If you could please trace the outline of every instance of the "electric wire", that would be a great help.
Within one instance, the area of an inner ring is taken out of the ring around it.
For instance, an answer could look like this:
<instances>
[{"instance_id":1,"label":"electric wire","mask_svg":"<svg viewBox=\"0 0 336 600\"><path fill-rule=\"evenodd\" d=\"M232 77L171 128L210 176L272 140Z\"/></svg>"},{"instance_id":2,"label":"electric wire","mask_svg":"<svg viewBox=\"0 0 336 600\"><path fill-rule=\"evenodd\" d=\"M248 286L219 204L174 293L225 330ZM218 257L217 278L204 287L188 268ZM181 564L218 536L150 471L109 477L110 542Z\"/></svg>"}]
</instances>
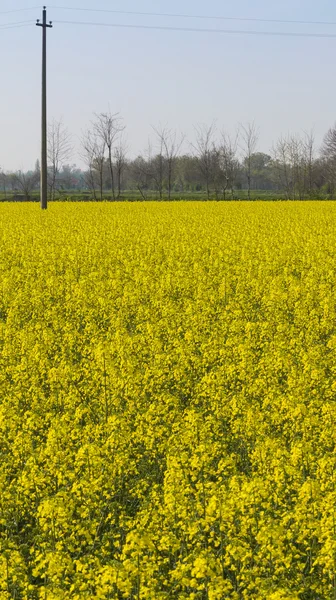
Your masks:
<instances>
[{"instance_id":1,"label":"electric wire","mask_svg":"<svg viewBox=\"0 0 336 600\"><path fill-rule=\"evenodd\" d=\"M32 6L34 7L16 9L4 11L0 11L0 15L10 14L20 12L26 12L34 10L37 10L41 7L39 6Z\"/></svg>"},{"instance_id":2,"label":"electric wire","mask_svg":"<svg viewBox=\"0 0 336 600\"><path fill-rule=\"evenodd\" d=\"M58 10L62 10L103 13L131 15L138 16L146 16L165 17L189 19L216 20L231 21L270 23L287 24L315 25L332 26L336 25L336 22L330 21L301 20L279 19L254 18L248 17L233 17L213 15L178 14L174 13L147 12L137 11L129 11L106 9L87 8L58 6L49 6L49 9Z\"/></svg>"},{"instance_id":3,"label":"electric wire","mask_svg":"<svg viewBox=\"0 0 336 600\"><path fill-rule=\"evenodd\" d=\"M34 24L36 22L34 21L31 20L27 21L22 21L13 23L3 24L5 25L0 24L0 30L11 29L18 28Z\"/></svg>"},{"instance_id":4,"label":"electric wire","mask_svg":"<svg viewBox=\"0 0 336 600\"><path fill-rule=\"evenodd\" d=\"M336 33L300 32L272 31L236 30L212 28L176 27L172 26L136 24L106 23L92 22L86 21L54 20L54 23L87 26L112 27L112 28L133 29L203 33L208 33L232 35L239 35L262 36L316 38L336 38ZM168 17L199 19L210 19L230 21L242 21L270 23L329 25L336 25L336 22L270 19L216 16L202 15L180 14L148 12L115 10L57 6L48 7L55 10L65 10L87 12L106 13L145 16ZM23 21L15 23L0 24L0 29L9 29L24 26L32 23L32 21ZM15 9L7 11L0 11L0 15L35 10L40 7L34 6L34 7Z\"/></svg>"},{"instance_id":5,"label":"electric wire","mask_svg":"<svg viewBox=\"0 0 336 600\"><path fill-rule=\"evenodd\" d=\"M216 34L239 35L287 37L316 38L320 38L331 39L336 38L336 33L293 32L267 31L239 30L220 29L208 28L176 27L164 26L140 25L109 23L87 22L60 20L52 20L56 24L64 24L86 26L93 26L117 28L128 29L156 30L165 31L190 32L197 33L209 33Z\"/></svg>"}]
</instances>

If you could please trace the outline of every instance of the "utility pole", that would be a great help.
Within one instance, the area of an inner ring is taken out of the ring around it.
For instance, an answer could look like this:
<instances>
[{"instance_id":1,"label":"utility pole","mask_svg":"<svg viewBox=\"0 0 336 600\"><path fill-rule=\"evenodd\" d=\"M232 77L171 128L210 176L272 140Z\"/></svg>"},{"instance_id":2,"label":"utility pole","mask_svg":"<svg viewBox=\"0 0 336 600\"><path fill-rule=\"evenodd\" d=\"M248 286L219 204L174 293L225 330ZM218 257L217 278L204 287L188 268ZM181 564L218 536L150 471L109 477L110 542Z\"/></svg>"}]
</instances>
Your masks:
<instances>
[{"instance_id":1,"label":"utility pole","mask_svg":"<svg viewBox=\"0 0 336 600\"><path fill-rule=\"evenodd\" d=\"M41 209L47 209L47 88L46 84L47 76L46 43L47 35L46 36L47 28L52 28L52 22L47 23L47 13L46 8L44 5L43 10L42 24L38 19L36 25L42 27L42 120L41 143L41 170L40 193L40 203Z\"/></svg>"}]
</instances>

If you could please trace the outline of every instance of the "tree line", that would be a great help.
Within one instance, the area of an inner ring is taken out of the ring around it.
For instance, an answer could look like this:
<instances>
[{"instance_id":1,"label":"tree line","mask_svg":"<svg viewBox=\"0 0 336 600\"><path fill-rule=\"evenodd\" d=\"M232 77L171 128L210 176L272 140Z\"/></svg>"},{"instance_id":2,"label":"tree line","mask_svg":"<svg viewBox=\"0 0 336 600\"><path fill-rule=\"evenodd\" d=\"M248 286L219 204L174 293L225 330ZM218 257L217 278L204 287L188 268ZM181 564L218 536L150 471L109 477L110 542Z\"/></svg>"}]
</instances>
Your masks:
<instances>
[{"instance_id":1,"label":"tree line","mask_svg":"<svg viewBox=\"0 0 336 600\"><path fill-rule=\"evenodd\" d=\"M258 149L259 129L254 123L240 124L233 135L217 128L215 124L195 126L195 141L188 144L185 136L168 127L153 127L151 139L143 152L136 157L131 158L126 135L126 127L120 115L106 112L94 115L89 127L81 136L78 155L85 167L81 169L72 164L75 155L74 138L61 120L54 120L49 124L48 139L48 177L49 199L53 200L82 192L86 198L97 200L109 199L117 200L131 195L145 200L154 198L162 200L178 197L201 197L207 199L232 200L244 197L248 199L268 195L285 199L334 198L336 191L336 125L330 128L324 137L321 148L317 146L313 132L283 136L276 141L269 153L262 152ZM40 167L37 160L34 170L10 172L0 169L0 192L2 199L27 200L33 199L39 189Z\"/></svg>"}]
</instances>

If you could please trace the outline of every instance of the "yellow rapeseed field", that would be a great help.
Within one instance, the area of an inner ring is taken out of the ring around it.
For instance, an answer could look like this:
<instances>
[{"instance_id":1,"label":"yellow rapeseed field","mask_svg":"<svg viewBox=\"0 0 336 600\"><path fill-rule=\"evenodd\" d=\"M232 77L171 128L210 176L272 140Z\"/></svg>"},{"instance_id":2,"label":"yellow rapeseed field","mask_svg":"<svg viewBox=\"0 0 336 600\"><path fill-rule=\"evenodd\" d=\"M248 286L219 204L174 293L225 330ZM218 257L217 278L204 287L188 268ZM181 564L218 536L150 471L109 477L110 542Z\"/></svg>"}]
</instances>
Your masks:
<instances>
[{"instance_id":1,"label":"yellow rapeseed field","mask_svg":"<svg viewBox=\"0 0 336 600\"><path fill-rule=\"evenodd\" d=\"M336 313L336 204L327 202L239 203L191 203L53 204L44 213L35 205L0 205L0 599L37 600L123 599L128 600L323 600L336 598Z\"/></svg>"}]
</instances>

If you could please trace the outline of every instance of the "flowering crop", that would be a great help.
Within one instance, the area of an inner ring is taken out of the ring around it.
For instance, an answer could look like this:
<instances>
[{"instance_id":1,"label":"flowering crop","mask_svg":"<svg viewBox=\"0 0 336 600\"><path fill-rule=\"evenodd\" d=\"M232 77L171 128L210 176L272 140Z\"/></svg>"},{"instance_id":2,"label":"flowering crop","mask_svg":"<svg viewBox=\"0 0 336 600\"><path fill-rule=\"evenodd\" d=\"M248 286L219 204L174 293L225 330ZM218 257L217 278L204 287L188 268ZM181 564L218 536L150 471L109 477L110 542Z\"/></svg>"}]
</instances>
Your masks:
<instances>
[{"instance_id":1,"label":"flowering crop","mask_svg":"<svg viewBox=\"0 0 336 600\"><path fill-rule=\"evenodd\" d=\"M336 598L336 324L335 277L336 262L336 204L325 202L283 203L187 203L51 205L47 213L32 205L0 205L0 599L79 600L83 599L178 600L314 600Z\"/></svg>"}]
</instances>

